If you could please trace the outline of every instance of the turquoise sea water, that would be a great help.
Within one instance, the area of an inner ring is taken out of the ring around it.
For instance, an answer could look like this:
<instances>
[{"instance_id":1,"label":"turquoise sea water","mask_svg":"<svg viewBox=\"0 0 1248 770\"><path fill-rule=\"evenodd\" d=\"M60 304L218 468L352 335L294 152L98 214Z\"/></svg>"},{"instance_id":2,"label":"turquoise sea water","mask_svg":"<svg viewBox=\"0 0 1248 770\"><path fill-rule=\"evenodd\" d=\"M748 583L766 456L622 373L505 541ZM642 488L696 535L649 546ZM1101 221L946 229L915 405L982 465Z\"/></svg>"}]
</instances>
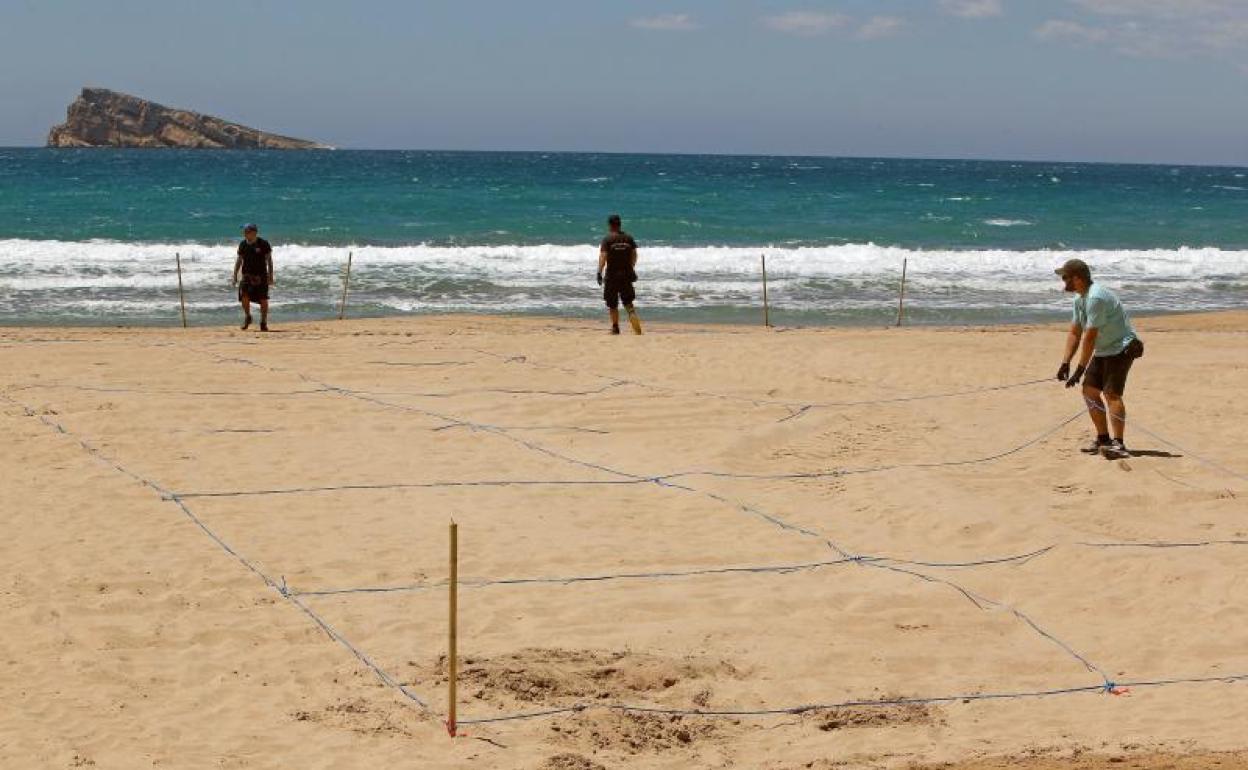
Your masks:
<instances>
[{"instance_id":1,"label":"turquoise sea water","mask_svg":"<svg viewBox=\"0 0 1248 770\"><path fill-rule=\"evenodd\" d=\"M459 311L593 316L602 312L593 275L605 215L618 211L641 246L639 304L651 318L753 321L760 301L759 257L767 254L773 312L780 323L877 323L892 317L902 260L907 262L910 317L914 322L990 322L1057 318L1068 305L1051 271L1069 256L1082 256L1136 313L1242 307L1248 281L1248 170L1232 168L774 157L337 151L300 153L0 149L0 323L172 323L178 317L174 253L183 256L190 313L198 323L225 323L237 312L227 283L240 223L256 220L276 250L275 318L315 318L333 313L348 252L352 253L353 315Z\"/></svg>"}]
</instances>

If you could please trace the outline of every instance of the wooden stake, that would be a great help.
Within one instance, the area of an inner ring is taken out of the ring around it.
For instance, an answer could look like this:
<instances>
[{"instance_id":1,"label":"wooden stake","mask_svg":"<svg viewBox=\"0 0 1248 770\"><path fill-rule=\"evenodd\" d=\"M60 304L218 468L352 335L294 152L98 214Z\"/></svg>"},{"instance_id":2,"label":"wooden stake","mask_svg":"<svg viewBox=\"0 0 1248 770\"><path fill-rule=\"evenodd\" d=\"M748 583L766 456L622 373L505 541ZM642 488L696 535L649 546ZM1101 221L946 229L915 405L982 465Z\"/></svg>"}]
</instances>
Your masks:
<instances>
[{"instance_id":1,"label":"wooden stake","mask_svg":"<svg viewBox=\"0 0 1248 770\"><path fill-rule=\"evenodd\" d=\"M338 319L343 320L345 316L345 311L347 303L348 294L353 252L349 252L349 254L340 308Z\"/></svg>"},{"instance_id":2,"label":"wooden stake","mask_svg":"<svg viewBox=\"0 0 1248 770\"><path fill-rule=\"evenodd\" d=\"M762 256L761 254L762 268L763 294L764 308L764 326L770 328L771 326L769 319L769 307L767 283L766 258L764 253Z\"/></svg>"},{"instance_id":3,"label":"wooden stake","mask_svg":"<svg viewBox=\"0 0 1248 770\"><path fill-rule=\"evenodd\" d=\"M902 324L904 312L904 299L907 264L907 259L903 257L903 267L899 295L899 301L896 326L900 326Z\"/></svg>"},{"instance_id":4,"label":"wooden stake","mask_svg":"<svg viewBox=\"0 0 1248 770\"><path fill-rule=\"evenodd\" d=\"M184 295L183 281L180 260L180 253L175 253L175 257L177 265L178 281L179 294L182 324L183 328L187 328L187 322Z\"/></svg>"},{"instance_id":5,"label":"wooden stake","mask_svg":"<svg viewBox=\"0 0 1248 770\"><path fill-rule=\"evenodd\" d=\"M448 718L446 726L449 734L454 738L457 731L457 675L458 671L457 650L457 586L458 578L457 555L457 525L453 520L449 526L449 630L447 663L448 681Z\"/></svg>"}]
</instances>

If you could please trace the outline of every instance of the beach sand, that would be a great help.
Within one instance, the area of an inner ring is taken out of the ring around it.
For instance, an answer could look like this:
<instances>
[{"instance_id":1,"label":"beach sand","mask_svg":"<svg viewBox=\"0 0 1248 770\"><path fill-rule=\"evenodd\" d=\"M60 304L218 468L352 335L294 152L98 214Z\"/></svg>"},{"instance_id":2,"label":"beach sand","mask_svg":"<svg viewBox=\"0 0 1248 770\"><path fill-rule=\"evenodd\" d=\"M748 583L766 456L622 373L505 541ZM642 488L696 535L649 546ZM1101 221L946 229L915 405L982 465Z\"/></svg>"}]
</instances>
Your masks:
<instances>
[{"instance_id":1,"label":"beach sand","mask_svg":"<svg viewBox=\"0 0 1248 770\"><path fill-rule=\"evenodd\" d=\"M411 318L279 326L271 335L227 329L0 329L0 441L1 766L16 768L473 767L533 770L890 767L1248 768L1248 678L1248 617L1248 312L1140 320L1147 351L1130 378L1128 444L1141 455L1116 463L1078 453L1090 430L1078 396L1051 380L1065 332L1061 327L789 329L655 325L643 336L608 337L601 322L473 317ZM447 538L452 518L460 536L460 718L467 721L587 705L583 710L514 721L464 724L454 741L445 732ZM715 717L606 709L619 704L682 711L785 711Z\"/></svg>"}]
</instances>

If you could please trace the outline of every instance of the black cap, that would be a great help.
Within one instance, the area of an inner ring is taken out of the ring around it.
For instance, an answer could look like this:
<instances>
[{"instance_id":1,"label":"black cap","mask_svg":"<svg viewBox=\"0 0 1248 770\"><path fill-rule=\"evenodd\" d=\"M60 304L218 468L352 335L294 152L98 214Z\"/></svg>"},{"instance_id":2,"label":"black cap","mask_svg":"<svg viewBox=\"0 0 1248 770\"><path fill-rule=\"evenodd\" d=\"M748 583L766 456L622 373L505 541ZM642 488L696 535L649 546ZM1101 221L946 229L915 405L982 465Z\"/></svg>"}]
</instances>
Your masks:
<instances>
[{"instance_id":1,"label":"black cap","mask_svg":"<svg viewBox=\"0 0 1248 770\"><path fill-rule=\"evenodd\" d=\"M621 217L617 214L611 214L607 221L609 225L615 226L619 226L621 223Z\"/></svg>"}]
</instances>

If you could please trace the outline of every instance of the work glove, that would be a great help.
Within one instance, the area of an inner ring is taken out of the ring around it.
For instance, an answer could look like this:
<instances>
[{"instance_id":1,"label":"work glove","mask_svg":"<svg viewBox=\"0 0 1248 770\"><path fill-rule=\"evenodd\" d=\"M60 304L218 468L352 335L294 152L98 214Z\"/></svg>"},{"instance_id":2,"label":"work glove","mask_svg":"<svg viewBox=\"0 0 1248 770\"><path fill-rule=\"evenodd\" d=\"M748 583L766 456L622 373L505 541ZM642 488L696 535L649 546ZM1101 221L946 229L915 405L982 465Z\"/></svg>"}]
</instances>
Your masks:
<instances>
[{"instance_id":1,"label":"work glove","mask_svg":"<svg viewBox=\"0 0 1248 770\"><path fill-rule=\"evenodd\" d=\"M603 276L602 272L598 272L597 275L597 283L600 287L603 283Z\"/></svg>"},{"instance_id":2,"label":"work glove","mask_svg":"<svg viewBox=\"0 0 1248 770\"><path fill-rule=\"evenodd\" d=\"M1081 380L1086 370L1085 365L1079 365L1070 377L1066 382L1066 387L1069 388L1076 386Z\"/></svg>"},{"instance_id":3,"label":"work glove","mask_svg":"<svg viewBox=\"0 0 1248 770\"><path fill-rule=\"evenodd\" d=\"M1063 362L1060 366L1056 376L1056 379L1060 381L1064 381L1068 379L1070 374L1070 366L1069 362Z\"/></svg>"}]
</instances>

